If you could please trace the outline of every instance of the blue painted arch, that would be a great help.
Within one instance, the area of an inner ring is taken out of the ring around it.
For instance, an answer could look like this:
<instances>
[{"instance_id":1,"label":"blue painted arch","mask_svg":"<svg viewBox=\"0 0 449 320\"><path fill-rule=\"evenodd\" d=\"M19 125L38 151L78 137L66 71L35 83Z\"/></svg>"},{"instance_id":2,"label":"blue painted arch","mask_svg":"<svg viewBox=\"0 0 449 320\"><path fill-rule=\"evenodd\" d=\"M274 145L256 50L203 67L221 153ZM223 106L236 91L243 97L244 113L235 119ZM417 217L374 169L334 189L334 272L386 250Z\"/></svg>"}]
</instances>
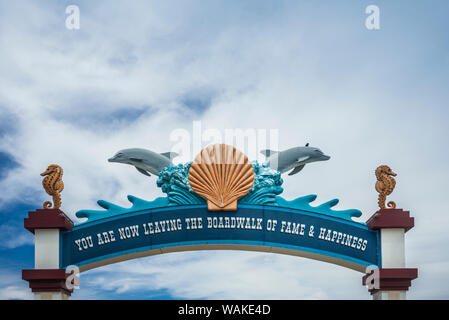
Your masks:
<instances>
[{"instance_id":1,"label":"blue painted arch","mask_svg":"<svg viewBox=\"0 0 449 320\"><path fill-rule=\"evenodd\" d=\"M261 205L239 205L238 211L228 212L208 212L206 204L172 206L139 210L111 216L77 225L72 230L61 233L60 242L61 253L60 266L64 268L70 265L76 265L83 271L113 263L141 257L172 252L198 250L240 250L268 252L298 256L329 262L363 272L370 265L380 266L380 235L378 231L369 230L365 224L304 210ZM163 226L166 231L162 231L162 221L166 221ZM194 218L196 227L191 224Z\"/></svg>"}]
</instances>

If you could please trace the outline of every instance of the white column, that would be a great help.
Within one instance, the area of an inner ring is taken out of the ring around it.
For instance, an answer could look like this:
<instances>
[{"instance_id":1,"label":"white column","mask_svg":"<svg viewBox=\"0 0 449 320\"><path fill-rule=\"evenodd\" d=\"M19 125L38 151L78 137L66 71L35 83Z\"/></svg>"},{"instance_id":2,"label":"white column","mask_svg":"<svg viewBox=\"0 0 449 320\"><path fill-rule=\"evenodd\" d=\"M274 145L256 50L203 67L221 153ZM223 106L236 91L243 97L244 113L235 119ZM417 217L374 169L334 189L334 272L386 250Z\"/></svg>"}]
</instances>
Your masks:
<instances>
[{"instance_id":1,"label":"white column","mask_svg":"<svg viewBox=\"0 0 449 320\"><path fill-rule=\"evenodd\" d=\"M406 300L406 295L405 291L380 291L374 294L373 295L373 300Z\"/></svg>"},{"instance_id":2,"label":"white column","mask_svg":"<svg viewBox=\"0 0 449 320\"><path fill-rule=\"evenodd\" d=\"M55 228L55 229L34 229L35 239L35 269L60 269L60 230ZM34 300L66 300L70 297L64 293L58 292L34 292Z\"/></svg>"},{"instance_id":3,"label":"white column","mask_svg":"<svg viewBox=\"0 0 449 320\"><path fill-rule=\"evenodd\" d=\"M35 229L35 269L59 269L59 249L60 251L59 244L59 239L60 229Z\"/></svg>"},{"instance_id":4,"label":"white column","mask_svg":"<svg viewBox=\"0 0 449 320\"><path fill-rule=\"evenodd\" d=\"M405 230L401 228L384 228L380 230L381 232L381 258L382 268L405 268Z\"/></svg>"},{"instance_id":5,"label":"white column","mask_svg":"<svg viewBox=\"0 0 449 320\"><path fill-rule=\"evenodd\" d=\"M406 268L405 253L405 229L401 228L381 228L381 258L382 268ZM372 295L374 300L406 300L406 291L380 291Z\"/></svg>"},{"instance_id":6,"label":"white column","mask_svg":"<svg viewBox=\"0 0 449 320\"><path fill-rule=\"evenodd\" d=\"M68 300L69 298L69 296L67 294L59 292L35 292L34 295L34 300Z\"/></svg>"}]
</instances>

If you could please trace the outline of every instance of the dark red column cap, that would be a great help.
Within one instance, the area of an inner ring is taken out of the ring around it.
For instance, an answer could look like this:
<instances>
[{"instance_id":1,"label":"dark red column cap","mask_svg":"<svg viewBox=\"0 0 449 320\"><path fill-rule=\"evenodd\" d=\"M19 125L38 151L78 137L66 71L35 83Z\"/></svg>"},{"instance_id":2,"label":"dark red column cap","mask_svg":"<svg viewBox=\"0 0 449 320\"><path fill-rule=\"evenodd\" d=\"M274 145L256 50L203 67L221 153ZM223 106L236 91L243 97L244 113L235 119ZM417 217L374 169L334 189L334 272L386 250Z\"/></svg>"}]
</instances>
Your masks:
<instances>
[{"instance_id":1,"label":"dark red column cap","mask_svg":"<svg viewBox=\"0 0 449 320\"><path fill-rule=\"evenodd\" d=\"M37 209L37 211L29 212L28 218L24 218L24 227L28 230L34 234L34 229L60 229L66 231L72 229L74 225L73 221L62 211L58 209Z\"/></svg>"},{"instance_id":2,"label":"dark red column cap","mask_svg":"<svg viewBox=\"0 0 449 320\"><path fill-rule=\"evenodd\" d=\"M379 278L379 287L370 289L369 290L370 293L373 294L379 291L407 291L411 285L411 281L418 277L418 268L382 268L384 269L376 269L370 274L366 274L362 279L362 284L366 285L367 278L373 274L377 270Z\"/></svg>"},{"instance_id":3,"label":"dark red column cap","mask_svg":"<svg viewBox=\"0 0 449 320\"><path fill-rule=\"evenodd\" d=\"M410 216L409 211L405 211L401 209L380 209L367 220L366 223L369 229L374 230L385 228L403 228L406 232L414 227L414 218Z\"/></svg>"},{"instance_id":4,"label":"dark red column cap","mask_svg":"<svg viewBox=\"0 0 449 320\"><path fill-rule=\"evenodd\" d=\"M61 292L66 294L70 296L74 289L68 289L66 285L66 280L70 273L66 273L66 269L31 269L29 270L22 270L22 279L29 282L29 286L32 290L32 292Z\"/></svg>"}]
</instances>

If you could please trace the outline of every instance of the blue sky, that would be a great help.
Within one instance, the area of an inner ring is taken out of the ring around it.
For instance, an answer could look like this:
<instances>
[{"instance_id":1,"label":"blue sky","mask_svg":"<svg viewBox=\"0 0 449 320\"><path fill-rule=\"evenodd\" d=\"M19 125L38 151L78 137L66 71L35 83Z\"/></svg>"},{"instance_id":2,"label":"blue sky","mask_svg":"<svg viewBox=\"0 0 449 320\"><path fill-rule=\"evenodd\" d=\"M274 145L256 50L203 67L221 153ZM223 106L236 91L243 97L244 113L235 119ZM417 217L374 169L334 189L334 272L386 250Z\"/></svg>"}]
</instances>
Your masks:
<instances>
[{"instance_id":1,"label":"blue sky","mask_svg":"<svg viewBox=\"0 0 449 320\"><path fill-rule=\"evenodd\" d=\"M449 254L445 247L449 237L446 231L449 220L446 203L449 177L447 157L449 78L448 2L443 1L277 1L13 1L0 0L0 259L0 299L32 299L20 271L33 266L33 238L23 227L23 218L46 199L39 174L50 163L59 163L65 171L62 209L74 219L76 210L97 208L95 200L102 199L125 205L127 193L149 200L161 195L154 177L149 179L129 167L110 164L105 160L124 147L141 147L163 152L171 150L170 134L176 129L192 130L192 121L200 120L204 129L251 128L279 130L280 149L310 143L333 157L328 162L309 166L298 175L284 180L285 198L314 193L324 202L335 197L340 199L339 209L358 208L364 213L359 221L364 221L377 210L373 170L381 163L387 163L399 173L394 199L399 206L411 210L417 226L406 237L407 266L419 268L420 276L413 284L408 297L424 299L447 299L449 295ZM336 266L299 258L250 252L211 252L169 254L126 262L82 273L81 288L73 294L74 299L116 298L121 299L171 298L186 299L230 298L301 299L370 299L358 273ZM79 31L65 29L65 7L71 4L80 6L81 22ZM365 9L371 3L380 8L380 30L370 31L365 28Z\"/></svg>"}]
</instances>

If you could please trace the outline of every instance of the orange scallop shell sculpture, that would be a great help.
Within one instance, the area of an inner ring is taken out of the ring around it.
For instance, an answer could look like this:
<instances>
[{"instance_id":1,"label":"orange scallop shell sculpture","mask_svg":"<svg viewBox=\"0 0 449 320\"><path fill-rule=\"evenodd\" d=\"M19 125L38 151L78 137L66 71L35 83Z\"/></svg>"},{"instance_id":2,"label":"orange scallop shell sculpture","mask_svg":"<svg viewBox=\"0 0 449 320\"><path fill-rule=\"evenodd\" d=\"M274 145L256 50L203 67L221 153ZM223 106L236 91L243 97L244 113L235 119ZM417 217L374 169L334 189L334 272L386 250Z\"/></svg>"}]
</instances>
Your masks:
<instances>
[{"instance_id":1,"label":"orange scallop shell sculpture","mask_svg":"<svg viewBox=\"0 0 449 320\"><path fill-rule=\"evenodd\" d=\"M189 183L192 189L207 200L208 210L213 211L233 211L237 210L237 200L247 194L252 187L255 177L254 170L246 155L232 146L224 144L215 144L204 148L195 158L189 170Z\"/></svg>"}]
</instances>

